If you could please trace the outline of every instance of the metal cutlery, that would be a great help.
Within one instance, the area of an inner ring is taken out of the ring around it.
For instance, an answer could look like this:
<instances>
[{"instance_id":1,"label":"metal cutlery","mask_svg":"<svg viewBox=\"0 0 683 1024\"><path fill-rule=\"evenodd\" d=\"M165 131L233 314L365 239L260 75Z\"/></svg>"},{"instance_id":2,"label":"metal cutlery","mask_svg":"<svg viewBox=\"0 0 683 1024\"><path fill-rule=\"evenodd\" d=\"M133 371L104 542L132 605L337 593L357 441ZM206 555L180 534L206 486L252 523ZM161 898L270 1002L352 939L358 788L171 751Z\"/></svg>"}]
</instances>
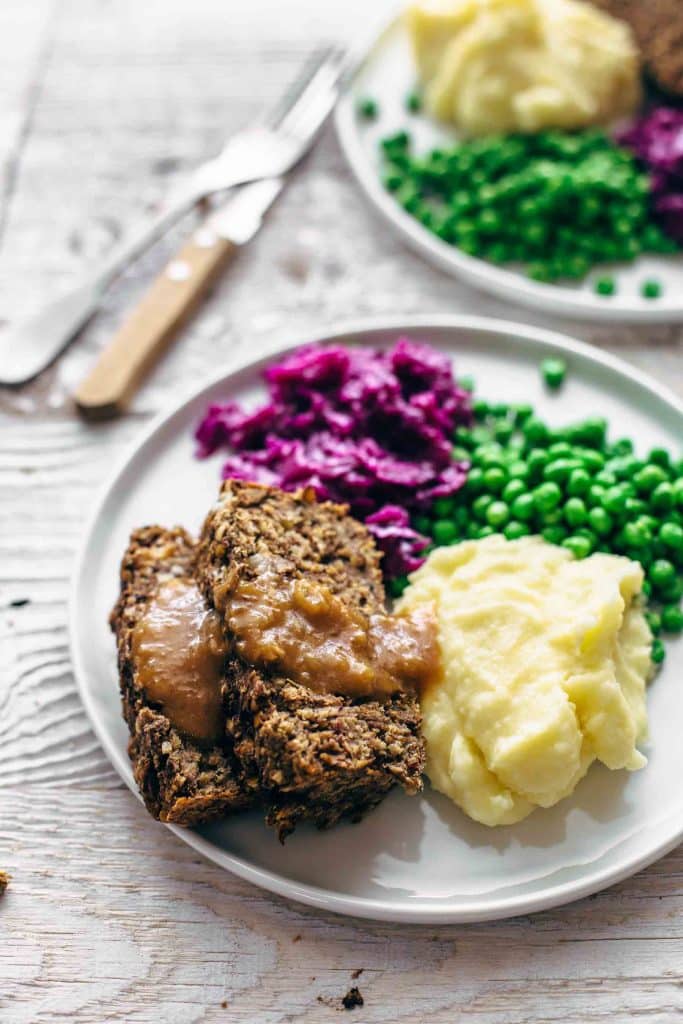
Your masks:
<instances>
[{"instance_id":1,"label":"metal cutlery","mask_svg":"<svg viewBox=\"0 0 683 1024\"><path fill-rule=\"evenodd\" d=\"M330 50L316 59L315 63L288 93L268 120L242 131L228 141L219 155L203 164L169 197L159 214L147 221L110 255L101 267L85 282L46 304L34 317L6 331L0 339L0 384L18 385L27 382L53 361L95 313L107 288L126 266L198 202L219 192L252 182L279 178L295 166L308 149L335 102L344 64L341 52ZM226 236L229 246L216 247L201 276L206 286L213 278L238 243Z\"/></svg>"}]
</instances>

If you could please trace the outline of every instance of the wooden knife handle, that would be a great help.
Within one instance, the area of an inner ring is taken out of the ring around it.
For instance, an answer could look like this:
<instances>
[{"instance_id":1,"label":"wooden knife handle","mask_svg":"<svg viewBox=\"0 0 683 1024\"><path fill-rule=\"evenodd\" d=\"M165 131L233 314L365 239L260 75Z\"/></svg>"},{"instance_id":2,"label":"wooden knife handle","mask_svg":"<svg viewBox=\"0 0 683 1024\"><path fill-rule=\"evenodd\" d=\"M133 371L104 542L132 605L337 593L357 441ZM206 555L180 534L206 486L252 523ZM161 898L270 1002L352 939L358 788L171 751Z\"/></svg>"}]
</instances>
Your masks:
<instances>
[{"instance_id":1,"label":"wooden knife handle","mask_svg":"<svg viewBox=\"0 0 683 1024\"><path fill-rule=\"evenodd\" d=\"M233 242L218 236L205 226L199 229L166 266L117 333L101 354L94 368L79 387L74 396L77 408L86 418L101 419L112 417L123 411L146 373L168 344L177 329L193 312L210 286L224 268L237 248Z\"/></svg>"}]
</instances>

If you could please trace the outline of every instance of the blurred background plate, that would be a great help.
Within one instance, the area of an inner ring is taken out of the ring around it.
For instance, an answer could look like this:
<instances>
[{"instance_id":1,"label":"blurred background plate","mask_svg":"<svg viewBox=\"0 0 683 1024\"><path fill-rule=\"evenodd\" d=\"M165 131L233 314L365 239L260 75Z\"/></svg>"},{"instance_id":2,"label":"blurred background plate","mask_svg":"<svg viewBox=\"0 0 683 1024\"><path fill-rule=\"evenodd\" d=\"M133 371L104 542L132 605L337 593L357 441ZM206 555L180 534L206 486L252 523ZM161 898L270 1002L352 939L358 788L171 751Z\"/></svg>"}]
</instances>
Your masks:
<instances>
[{"instance_id":1,"label":"blurred background plate","mask_svg":"<svg viewBox=\"0 0 683 1024\"><path fill-rule=\"evenodd\" d=\"M418 153L454 141L456 134L422 114L409 114L405 108L405 97L416 87L416 74L407 32L397 15L359 54L359 67L336 108L336 125L340 143L355 177L371 203L408 245L441 269L481 289L522 306L555 315L598 321L629 323L666 323L683 322L683 256L646 255L629 264L602 264L591 271L583 281L559 284L542 284L513 269L505 269L469 255L436 237L404 210L380 182L379 139L402 129L410 131ZM375 120L362 120L356 114L358 99L370 96L378 102L379 114ZM606 275L613 276L617 284L617 293L609 298L594 293L595 280ZM643 298L639 290L644 279L657 279L662 285L662 296L654 301Z\"/></svg>"},{"instance_id":2,"label":"blurred background plate","mask_svg":"<svg viewBox=\"0 0 683 1024\"><path fill-rule=\"evenodd\" d=\"M672 848L683 836L683 800L678 782L683 775L680 723L683 718L683 638L667 644L667 662L650 688L648 701L651 729L647 769L633 774L593 767L571 798L514 826L491 830L470 820L445 798L428 790L414 799L396 791L358 825L344 824L324 833L302 826L282 847L257 811L195 830L172 827L180 838L218 864L264 888L320 908L374 919L421 922L475 921L520 914L565 903L624 878ZM260 372L273 356L229 368L153 424L119 466L96 505L76 564L70 611L70 633L73 662L80 692L96 733L119 775L137 795L127 755L127 731L121 718L114 644L106 619L118 591L119 562L131 529L148 523L181 524L196 532L218 489L221 456L200 462L194 456L193 429L208 402L229 399L254 402L262 395ZM631 435L644 453L656 444L678 449L683 432L683 406L663 389L609 355L550 332L495 320L435 316L351 325L319 338L323 341L389 345L404 332L453 355L458 374L473 374L480 395L492 401L531 402L554 427L598 411L609 419L612 436ZM568 364L567 380L559 395L551 396L542 384L538 362L550 354L562 354Z\"/></svg>"}]
</instances>

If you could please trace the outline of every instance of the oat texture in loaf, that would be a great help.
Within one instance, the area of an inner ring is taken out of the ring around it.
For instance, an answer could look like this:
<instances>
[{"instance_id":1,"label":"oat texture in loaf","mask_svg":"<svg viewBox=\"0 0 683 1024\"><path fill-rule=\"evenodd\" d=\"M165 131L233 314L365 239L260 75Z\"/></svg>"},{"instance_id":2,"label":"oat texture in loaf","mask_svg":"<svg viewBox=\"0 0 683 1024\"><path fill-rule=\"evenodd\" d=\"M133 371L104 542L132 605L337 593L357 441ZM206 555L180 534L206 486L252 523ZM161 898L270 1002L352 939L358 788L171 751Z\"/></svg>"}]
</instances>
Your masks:
<instances>
[{"instance_id":1,"label":"oat texture in loaf","mask_svg":"<svg viewBox=\"0 0 683 1024\"><path fill-rule=\"evenodd\" d=\"M192 825L224 816L247 805L249 798L235 775L229 736L224 745L204 748L178 731L160 709L151 705L138 679L133 644L133 632L161 583L170 579L192 579L195 551L192 540L184 530L150 526L134 531L121 563L120 594L109 619L117 641L118 663L123 713L131 735L129 750L135 779L148 809L155 818L184 825Z\"/></svg>"},{"instance_id":2,"label":"oat texture in loaf","mask_svg":"<svg viewBox=\"0 0 683 1024\"><path fill-rule=\"evenodd\" d=\"M398 783L410 794L420 790L424 756L417 699L404 693L385 701L351 699L340 695L317 692L282 675L246 664L233 654L224 690L229 725L244 787L263 796L268 820L283 838L302 821L328 828L343 817L357 820ZM225 481L216 504L207 517L198 546L197 577L209 603L219 612L229 642L233 640L229 627L231 593L238 581L256 577L264 561L277 566L278 579L284 584L292 579L316 580L352 606L368 614L384 609L384 597L379 554L366 528L347 514L346 508L327 502L317 503L311 493L287 494L273 488L236 481Z\"/></svg>"}]
</instances>

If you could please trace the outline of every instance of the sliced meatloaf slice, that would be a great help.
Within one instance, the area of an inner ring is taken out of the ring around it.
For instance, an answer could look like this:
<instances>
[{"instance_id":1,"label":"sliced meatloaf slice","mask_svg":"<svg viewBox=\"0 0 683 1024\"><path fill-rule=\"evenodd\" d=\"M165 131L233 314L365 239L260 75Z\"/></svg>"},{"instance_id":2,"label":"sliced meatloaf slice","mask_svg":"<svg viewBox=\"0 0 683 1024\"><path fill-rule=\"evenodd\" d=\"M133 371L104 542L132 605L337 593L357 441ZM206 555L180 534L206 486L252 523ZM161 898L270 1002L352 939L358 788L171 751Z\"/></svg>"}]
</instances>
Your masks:
<instances>
[{"instance_id":1,"label":"sliced meatloaf slice","mask_svg":"<svg viewBox=\"0 0 683 1024\"><path fill-rule=\"evenodd\" d=\"M131 735L129 750L135 778L148 810L156 819L186 825L192 825L226 815L247 805L249 801L235 774L230 739L209 746L203 745L176 728L160 707L149 700L141 681L134 640L135 628L147 612L162 585L171 580L194 582L193 573L195 550L192 540L184 530L150 526L134 531L122 561L120 594L109 619L116 638L123 714Z\"/></svg>"},{"instance_id":2,"label":"sliced meatloaf slice","mask_svg":"<svg viewBox=\"0 0 683 1024\"><path fill-rule=\"evenodd\" d=\"M409 793L420 791L424 757L417 698L404 692L384 701L357 699L313 690L282 675L246 663L234 652L226 675L225 698L230 732L245 788L261 794L267 808L267 819L283 838L305 819L321 827L331 826L343 816L357 820L398 782ZM198 546L197 577L209 603L220 613L228 640L234 640L230 629L231 595L238 582L259 577L263 564L276 565L281 584L297 579L317 580L348 604L368 615L383 610L384 599L379 552L365 527L348 515L344 506L316 502L312 493L288 494L270 487L226 480L216 505L207 517Z\"/></svg>"},{"instance_id":3,"label":"sliced meatloaf slice","mask_svg":"<svg viewBox=\"0 0 683 1024\"><path fill-rule=\"evenodd\" d=\"M595 0L596 4L615 16L630 24L642 53L646 69L653 80L662 90L678 98L683 98L683 6L680 0Z\"/></svg>"}]
</instances>

